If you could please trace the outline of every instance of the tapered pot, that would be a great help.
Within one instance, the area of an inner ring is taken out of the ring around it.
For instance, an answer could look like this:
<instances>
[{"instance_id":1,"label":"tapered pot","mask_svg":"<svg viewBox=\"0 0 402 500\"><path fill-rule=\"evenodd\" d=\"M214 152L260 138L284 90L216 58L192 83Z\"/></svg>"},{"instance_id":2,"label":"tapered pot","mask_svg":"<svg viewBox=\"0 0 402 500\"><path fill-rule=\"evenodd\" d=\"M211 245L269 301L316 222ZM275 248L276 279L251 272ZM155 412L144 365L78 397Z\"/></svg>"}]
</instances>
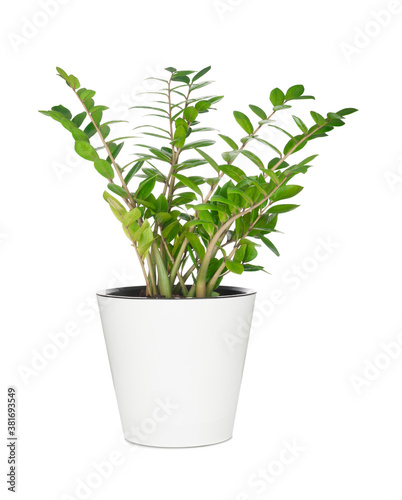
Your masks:
<instances>
[{"instance_id":1,"label":"tapered pot","mask_svg":"<svg viewBox=\"0 0 402 500\"><path fill-rule=\"evenodd\" d=\"M99 308L124 435L127 440L142 445L165 447L186 447L207 445L226 441L232 437L234 423L245 359L256 291L232 287L222 287L218 289L219 297L210 298L152 299L138 296L143 287L126 287L106 290L97 293Z\"/></svg>"}]
</instances>

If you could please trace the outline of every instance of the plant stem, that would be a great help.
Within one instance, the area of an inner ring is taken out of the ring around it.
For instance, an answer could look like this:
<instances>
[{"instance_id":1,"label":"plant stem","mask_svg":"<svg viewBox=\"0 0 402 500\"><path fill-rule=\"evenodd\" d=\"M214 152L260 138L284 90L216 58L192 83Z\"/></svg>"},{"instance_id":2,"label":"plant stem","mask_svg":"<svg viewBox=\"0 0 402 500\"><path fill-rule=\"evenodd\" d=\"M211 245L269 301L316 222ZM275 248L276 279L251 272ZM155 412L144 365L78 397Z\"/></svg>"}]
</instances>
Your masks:
<instances>
[{"instance_id":1,"label":"plant stem","mask_svg":"<svg viewBox=\"0 0 402 500\"><path fill-rule=\"evenodd\" d=\"M128 205L130 209L136 207L136 203L135 203L129 190L125 182L122 174L109 148L108 144L103 136L99 127L92 115L86 106L84 102L79 96L76 90L73 88L74 92L81 103L94 126L104 146L106 151L117 174L119 178L123 188L127 194L127 199L125 199L126 204Z\"/></svg>"}]
</instances>

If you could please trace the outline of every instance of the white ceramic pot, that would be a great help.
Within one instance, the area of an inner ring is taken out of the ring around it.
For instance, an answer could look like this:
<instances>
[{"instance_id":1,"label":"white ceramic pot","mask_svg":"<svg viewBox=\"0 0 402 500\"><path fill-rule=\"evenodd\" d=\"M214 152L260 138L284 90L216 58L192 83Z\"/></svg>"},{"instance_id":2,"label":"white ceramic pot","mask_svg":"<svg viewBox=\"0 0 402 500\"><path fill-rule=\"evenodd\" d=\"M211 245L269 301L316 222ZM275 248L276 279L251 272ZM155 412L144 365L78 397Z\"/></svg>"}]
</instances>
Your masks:
<instances>
[{"instance_id":1,"label":"white ceramic pot","mask_svg":"<svg viewBox=\"0 0 402 500\"><path fill-rule=\"evenodd\" d=\"M126 287L98 292L97 296L111 369L125 438L131 442L143 445L165 447L190 447L217 443L230 439L232 435L256 292L241 288L219 287L220 296L211 298L171 299L149 299L137 296L143 287Z\"/></svg>"}]
</instances>

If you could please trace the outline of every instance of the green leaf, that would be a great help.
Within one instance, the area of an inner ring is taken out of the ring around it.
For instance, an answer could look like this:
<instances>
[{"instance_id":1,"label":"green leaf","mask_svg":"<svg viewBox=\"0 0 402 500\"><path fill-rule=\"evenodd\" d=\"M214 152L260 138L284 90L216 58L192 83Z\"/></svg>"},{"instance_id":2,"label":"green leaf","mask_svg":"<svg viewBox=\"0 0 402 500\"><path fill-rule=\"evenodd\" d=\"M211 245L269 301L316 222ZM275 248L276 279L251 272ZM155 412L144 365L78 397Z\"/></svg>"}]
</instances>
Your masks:
<instances>
[{"instance_id":1,"label":"green leaf","mask_svg":"<svg viewBox=\"0 0 402 500\"><path fill-rule=\"evenodd\" d=\"M227 199L222 196L218 195L213 195L211 198L211 202L213 202L222 203L230 206L240 210L241 208L241 207L237 205L232 201Z\"/></svg>"},{"instance_id":2,"label":"green leaf","mask_svg":"<svg viewBox=\"0 0 402 500\"><path fill-rule=\"evenodd\" d=\"M108 161L101 159L96 159L94 163L95 169L104 177L110 180L114 179L114 172L113 168Z\"/></svg>"},{"instance_id":3,"label":"green leaf","mask_svg":"<svg viewBox=\"0 0 402 500\"><path fill-rule=\"evenodd\" d=\"M226 267L229 271L234 273L237 274L241 274L244 272L244 268L242 264L238 262L234 261L227 260L225 263Z\"/></svg>"},{"instance_id":4,"label":"green leaf","mask_svg":"<svg viewBox=\"0 0 402 500\"><path fill-rule=\"evenodd\" d=\"M253 137L253 139L263 144L264 144L272 149L280 156L282 156L280 150L270 143L265 140L258 137Z\"/></svg>"},{"instance_id":5,"label":"green leaf","mask_svg":"<svg viewBox=\"0 0 402 500\"><path fill-rule=\"evenodd\" d=\"M173 75L172 80L172 81L176 81L181 82L188 84L190 83L190 80L188 76Z\"/></svg>"},{"instance_id":6,"label":"green leaf","mask_svg":"<svg viewBox=\"0 0 402 500\"><path fill-rule=\"evenodd\" d=\"M130 231L131 236L134 241L138 241L143 233L149 229L150 227L149 221L146 219L141 226L137 228L136 224L135 226L134 224L133 230L135 227L135 231Z\"/></svg>"},{"instance_id":7,"label":"green leaf","mask_svg":"<svg viewBox=\"0 0 402 500\"><path fill-rule=\"evenodd\" d=\"M96 134L96 130L92 122L90 122L84 129L84 133L87 135L88 139L92 137L92 136Z\"/></svg>"},{"instance_id":8,"label":"green leaf","mask_svg":"<svg viewBox=\"0 0 402 500\"><path fill-rule=\"evenodd\" d=\"M240 189L236 187L233 187L229 186L226 193L234 195L237 194L244 198L246 201L252 205L253 203L253 202L252 198L243 191Z\"/></svg>"},{"instance_id":9,"label":"green leaf","mask_svg":"<svg viewBox=\"0 0 402 500\"><path fill-rule=\"evenodd\" d=\"M297 143L296 139L293 138L288 141L289 142L285 145L284 150L284 154L286 155L295 147Z\"/></svg>"},{"instance_id":10,"label":"green leaf","mask_svg":"<svg viewBox=\"0 0 402 500\"><path fill-rule=\"evenodd\" d=\"M286 93L285 99L288 101L294 99L296 99L303 95L304 91L305 90L303 85L296 85L289 88Z\"/></svg>"},{"instance_id":11,"label":"green leaf","mask_svg":"<svg viewBox=\"0 0 402 500\"><path fill-rule=\"evenodd\" d=\"M307 133L308 132L308 128L305 124L301 119L294 115L292 115L293 118L296 124L303 133Z\"/></svg>"},{"instance_id":12,"label":"green leaf","mask_svg":"<svg viewBox=\"0 0 402 500\"><path fill-rule=\"evenodd\" d=\"M87 160L94 161L99 158L98 154L94 148L88 143L90 142L82 141L76 141L75 144L75 151L82 157Z\"/></svg>"},{"instance_id":13,"label":"green leaf","mask_svg":"<svg viewBox=\"0 0 402 500\"><path fill-rule=\"evenodd\" d=\"M116 194L124 198L127 198L127 195L126 191L122 187L115 184L109 183L108 186L109 189Z\"/></svg>"},{"instance_id":14,"label":"green leaf","mask_svg":"<svg viewBox=\"0 0 402 500\"><path fill-rule=\"evenodd\" d=\"M219 172L219 167L217 163L213 158L203 151L197 148L194 149L218 172Z\"/></svg>"},{"instance_id":15,"label":"green leaf","mask_svg":"<svg viewBox=\"0 0 402 500\"><path fill-rule=\"evenodd\" d=\"M127 174L124 180L127 185L133 177L141 168L144 163L143 159L139 161L137 161Z\"/></svg>"},{"instance_id":16,"label":"green leaf","mask_svg":"<svg viewBox=\"0 0 402 500\"><path fill-rule=\"evenodd\" d=\"M179 174L175 174L174 172L173 176L179 180L186 186L188 187L201 196L202 196L202 192L198 186L190 179L185 176Z\"/></svg>"},{"instance_id":17,"label":"green leaf","mask_svg":"<svg viewBox=\"0 0 402 500\"><path fill-rule=\"evenodd\" d=\"M89 109L89 112L93 114L94 113L98 111L102 111L110 109L106 106L102 105L96 105Z\"/></svg>"},{"instance_id":18,"label":"green leaf","mask_svg":"<svg viewBox=\"0 0 402 500\"><path fill-rule=\"evenodd\" d=\"M59 106L54 106L51 108L52 110L53 111L61 113L63 116L69 120L72 118L72 114L68 109L61 105L57 105Z\"/></svg>"},{"instance_id":19,"label":"green leaf","mask_svg":"<svg viewBox=\"0 0 402 500\"><path fill-rule=\"evenodd\" d=\"M283 205L278 205L270 207L268 211L268 213L274 213L276 214L288 212L295 209L299 207L299 205L287 204L281 204Z\"/></svg>"},{"instance_id":20,"label":"green leaf","mask_svg":"<svg viewBox=\"0 0 402 500\"><path fill-rule=\"evenodd\" d=\"M55 120L55 121L62 122L63 118L64 120L65 118L61 113L54 111L46 111L40 110L39 112L44 115L47 116L48 116Z\"/></svg>"},{"instance_id":21,"label":"green leaf","mask_svg":"<svg viewBox=\"0 0 402 500\"><path fill-rule=\"evenodd\" d=\"M212 66L209 66L201 70L192 78L192 82L194 82L198 80L208 72L210 71L211 67Z\"/></svg>"},{"instance_id":22,"label":"green leaf","mask_svg":"<svg viewBox=\"0 0 402 500\"><path fill-rule=\"evenodd\" d=\"M249 107L257 116L263 120L265 120L267 119L267 115L266 114L260 107L253 105L249 105Z\"/></svg>"},{"instance_id":23,"label":"green leaf","mask_svg":"<svg viewBox=\"0 0 402 500\"><path fill-rule=\"evenodd\" d=\"M246 150L241 150L240 153L247 157L249 159L261 169L264 169L265 167L262 161L257 155L250 151Z\"/></svg>"},{"instance_id":24,"label":"green leaf","mask_svg":"<svg viewBox=\"0 0 402 500\"><path fill-rule=\"evenodd\" d=\"M276 111L282 110L284 109L288 109L292 107L289 105L281 104L283 105L278 105L273 107L273 110Z\"/></svg>"},{"instance_id":25,"label":"green leaf","mask_svg":"<svg viewBox=\"0 0 402 500\"><path fill-rule=\"evenodd\" d=\"M299 162L297 166L302 166L306 165L316 158L319 155L317 154L313 155L312 155L303 160L304 161Z\"/></svg>"},{"instance_id":26,"label":"green leaf","mask_svg":"<svg viewBox=\"0 0 402 500\"><path fill-rule=\"evenodd\" d=\"M136 194L135 197L142 200L146 200L146 199L153 190L155 186L156 182L156 176L157 178L156 174L155 176L149 178L145 180L140 183Z\"/></svg>"},{"instance_id":27,"label":"green leaf","mask_svg":"<svg viewBox=\"0 0 402 500\"><path fill-rule=\"evenodd\" d=\"M100 128L100 131L104 139L106 139L110 133L110 127L106 125L102 125ZM121 138L119 139L114 139L116 140L120 140Z\"/></svg>"},{"instance_id":28,"label":"green leaf","mask_svg":"<svg viewBox=\"0 0 402 500\"><path fill-rule=\"evenodd\" d=\"M76 90L77 89L80 87L80 83L78 79L74 75L70 75L67 77L67 81L72 88Z\"/></svg>"},{"instance_id":29,"label":"green leaf","mask_svg":"<svg viewBox=\"0 0 402 500\"><path fill-rule=\"evenodd\" d=\"M202 140L198 141L195 141L187 144L181 149L183 150L194 149L211 146L215 144L215 141L211 140Z\"/></svg>"},{"instance_id":30,"label":"green leaf","mask_svg":"<svg viewBox=\"0 0 402 500\"><path fill-rule=\"evenodd\" d=\"M129 226L134 222L138 220L141 216L142 215L140 210L138 208L134 208L125 214L123 218L123 223L125 226Z\"/></svg>"},{"instance_id":31,"label":"green leaf","mask_svg":"<svg viewBox=\"0 0 402 500\"><path fill-rule=\"evenodd\" d=\"M247 134L251 135L252 134L254 129L252 124L249 118L243 113L239 111L234 111L233 114L238 124L245 130Z\"/></svg>"},{"instance_id":32,"label":"green leaf","mask_svg":"<svg viewBox=\"0 0 402 500\"><path fill-rule=\"evenodd\" d=\"M65 129L66 128L68 131L72 132L77 129L76 125L71 121L68 119L64 117L61 119L61 123Z\"/></svg>"},{"instance_id":33,"label":"green leaf","mask_svg":"<svg viewBox=\"0 0 402 500\"><path fill-rule=\"evenodd\" d=\"M293 197L297 195L303 188L302 186L294 185L283 185L271 196L271 200L277 202L275 201L279 201L283 199L288 199Z\"/></svg>"},{"instance_id":34,"label":"green leaf","mask_svg":"<svg viewBox=\"0 0 402 500\"><path fill-rule=\"evenodd\" d=\"M276 88L272 90L270 94L270 100L273 106L276 106L284 104L285 96L283 92L283 91L278 88Z\"/></svg>"},{"instance_id":35,"label":"green leaf","mask_svg":"<svg viewBox=\"0 0 402 500\"><path fill-rule=\"evenodd\" d=\"M156 111L166 113L166 118L168 118L169 113L165 109L149 106L138 105L128 108L131 109L147 109Z\"/></svg>"},{"instance_id":36,"label":"green leaf","mask_svg":"<svg viewBox=\"0 0 402 500\"><path fill-rule=\"evenodd\" d=\"M117 145L113 143L110 143L108 144L110 152L115 160L122 149L124 145L124 143L121 143Z\"/></svg>"},{"instance_id":37,"label":"green leaf","mask_svg":"<svg viewBox=\"0 0 402 500\"><path fill-rule=\"evenodd\" d=\"M237 167L232 165L221 165L219 167L221 171L236 182L240 182L246 175L244 171Z\"/></svg>"},{"instance_id":38,"label":"green leaf","mask_svg":"<svg viewBox=\"0 0 402 500\"><path fill-rule=\"evenodd\" d=\"M316 123L318 125L324 125L326 121L324 117L318 113L313 111L310 112L310 113L313 119Z\"/></svg>"},{"instance_id":39,"label":"green leaf","mask_svg":"<svg viewBox=\"0 0 402 500\"><path fill-rule=\"evenodd\" d=\"M168 212L169 206L168 207L168 202L164 194L160 194L156 201L157 201L156 211L159 213L164 212Z\"/></svg>"},{"instance_id":40,"label":"green leaf","mask_svg":"<svg viewBox=\"0 0 402 500\"><path fill-rule=\"evenodd\" d=\"M221 153L223 154L221 155L224 161L225 161L229 164L235 160L238 156L240 152L240 150L233 150L233 151Z\"/></svg>"},{"instance_id":41,"label":"green leaf","mask_svg":"<svg viewBox=\"0 0 402 500\"><path fill-rule=\"evenodd\" d=\"M182 71L178 71L175 73L175 77L178 76L187 76L191 74L195 73L195 71L189 70L180 70Z\"/></svg>"},{"instance_id":42,"label":"green leaf","mask_svg":"<svg viewBox=\"0 0 402 500\"><path fill-rule=\"evenodd\" d=\"M64 70L59 67L56 67L56 69L59 74L62 78L66 80L68 79L68 75Z\"/></svg>"},{"instance_id":43,"label":"green leaf","mask_svg":"<svg viewBox=\"0 0 402 500\"><path fill-rule=\"evenodd\" d=\"M210 101L204 100L200 100L202 101L198 101L195 105L196 110L200 113L202 113L206 111L211 107L212 103Z\"/></svg>"},{"instance_id":44,"label":"green leaf","mask_svg":"<svg viewBox=\"0 0 402 500\"><path fill-rule=\"evenodd\" d=\"M343 117L347 115L349 115L358 111L357 109L353 108L346 108L337 112L337 114Z\"/></svg>"},{"instance_id":45,"label":"green leaf","mask_svg":"<svg viewBox=\"0 0 402 500\"><path fill-rule=\"evenodd\" d=\"M231 148L235 150L239 149L239 148L235 141L231 139L231 138L227 136L222 134L218 134Z\"/></svg>"},{"instance_id":46,"label":"green leaf","mask_svg":"<svg viewBox=\"0 0 402 500\"><path fill-rule=\"evenodd\" d=\"M79 127L81 126L86 117L86 113L84 110L84 112L77 114L72 120L73 124L74 122L76 126Z\"/></svg>"},{"instance_id":47,"label":"green leaf","mask_svg":"<svg viewBox=\"0 0 402 500\"><path fill-rule=\"evenodd\" d=\"M186 108L185 109L183 115L185 120L190 123L194 122L196 119L199 113L197 109L195 107L191 106L190 106Z\"/></svg>"},{"instance_id":48,"label":"green leaf","mask_svg":"<svg viewBox=\"0 0 402 500\"><path fill-rule=\"evenodd\" d=\"M275 172L270 169L264 169L264 171L274 182L277 186L280 183L279 179L275 173Z\"/></svg>"},{"instance_id":49,"label":"green leaf","mask_svg":"<svg viewBox=\"0 0 402 500\"><path fill-rule=\"evenodd\" d=\"M122 222L124 216L127 212L127 211L124 206L109 193L105 190L102 197L108 202L113 213L120 222Z\"/></svg>"},{"instance_id":50,"label":"green leaf","mask_svg":"<svg viewBox=\"0 0 402 500\"><path fill-rule=\"evenodd\" d=\"M86 101L87 99L91 99L95 96L96 92L92 90L89 90L85 88L82 88L77 91L78 96L80 97L81 101Z\"/></svg>"},{"instance_id":51,"label":"green leaf","mask_svg":"<svg viewBox=\"0 0 402 500\"><path fill-rule=\"evenodd\" d=\"M183 193L182 193L178 196L173 198L173 201L171 202L171 206L179 206L190 203L198 198L194 192L185 192Z\"/></svg>"},{"instance_id":52,"label":"green leaf","mask_svg":"<svg viewBox=\"0 0 402 500\"><path fill-rule=\"evenodd\" d=\"M184 146L186 137L187 131L184 126L179 125L178 127L177 125L174 135L174 144L175 144L177 148L181 148Z\"/></svg>"},{"instance_id":53,"label":"green leaf","mask_svg":"<svg viewBox=\"0 0 402 500\"><path fill-rule=\"evenodd\" d=\"M201 204L193 205L190 207L197 211L204 211L208 210L217 211L225 214L226 215L227 215L226 211L221 207L215 205L211 203L205 203Z\"/></svg>"},{"instance_id":54,"label":"green leaf","mask_svg":"<svg viewBox=\"0 0 402 500\"><path fill-rule=\"evenodd\" d=\"M257 248L256 250L255 245L251 244L245 245L246 247L245 256L244 254L243 262L249 262L253 260L257 257L258 253Z\"/></svg>"},{"instance_id":55,"label":"green leaf","mask_svg":"<svg viewBox=\"0 0 402 500\"><path fill-rule=\"evenodd\" d=\"M275 246L269 239L262 235L259 235L259 238L275 255L280 256L280 254L276 247Z\"/></svg>"},{"instance_id":56,"label":"green leaf","mask_svg":"<svg viewBox=\"0 0 402 500\"><path fill-rule=\"evenodd\" d=\"M247 272L251 272L262 271L268 274L264 269L262 266L257 266L250 264L245 264L244 267L244 271Z\"/></svg>"},{"instance_id":57,"label":"green leaf","mask_svg":"<svg viewBox=\"0 0 402 500\"><path fill-rule=\"evenodd\" d=\"M269 126L278 130L279 130L285 134L292 139L294 137L291 134L284 129L276 125L270 124L267 125Z\"/></svg>"},{"instance_id":58,"label":"green leaf","mask_svg":"<svg viewBox=\"0 0 402 500\"><path fill-rule=\"evenodd\" d=\"M71 131L72 134L75 141L82 141L89 142L88 136L85 133L85 132L77 128L73 128Z\"/></svg>"},{"instance_id":59,"label":"green leaf","mask_svg":"<svg viewBox=\"0 0 402 500\"><path fill-rule=\"evenodd\" d=\"M196 253L201 259L203 259L205 255L205 249L199 239L194 233L187 232L183 234L189 242Z\"/></svg>"},{"instance_id":60,"label":"green leaf","mask_svg":"<svg viewBox=\"0 0 402 500\"><path fill-rule=\"evenodd\" d=\"M174 73L178 70L177 69L173 67L168 67L164 69L169 72Z\"/></svg>"}]
</instances>

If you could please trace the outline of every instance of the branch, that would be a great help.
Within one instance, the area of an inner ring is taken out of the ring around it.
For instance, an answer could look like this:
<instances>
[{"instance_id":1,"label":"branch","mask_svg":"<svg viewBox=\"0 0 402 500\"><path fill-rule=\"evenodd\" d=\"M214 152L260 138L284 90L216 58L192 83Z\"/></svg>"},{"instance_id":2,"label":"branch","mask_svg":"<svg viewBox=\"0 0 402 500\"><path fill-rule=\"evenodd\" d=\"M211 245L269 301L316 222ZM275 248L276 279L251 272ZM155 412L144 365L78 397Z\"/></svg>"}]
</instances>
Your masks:
<instances>
[{"instance_id":1,"label":"branch","mask_svg":"<svg viewBox=\"0 0 402 500\"><path fill-rule=\"evenodd\" d=\"M98 125L87 108L84 102L80 97L75 89L71 87L84 108L86 112L94 126L103 144L107 153L116 172L121 182L123 188L126 192L128 196L126 201L126 198L125 201L129 208L135 208L136 204L133 199L131 194L125 182L122 174L119 168L116 163L114 158L110 151L108 144L102 134Z\"/></svg>"}]
</instances>

